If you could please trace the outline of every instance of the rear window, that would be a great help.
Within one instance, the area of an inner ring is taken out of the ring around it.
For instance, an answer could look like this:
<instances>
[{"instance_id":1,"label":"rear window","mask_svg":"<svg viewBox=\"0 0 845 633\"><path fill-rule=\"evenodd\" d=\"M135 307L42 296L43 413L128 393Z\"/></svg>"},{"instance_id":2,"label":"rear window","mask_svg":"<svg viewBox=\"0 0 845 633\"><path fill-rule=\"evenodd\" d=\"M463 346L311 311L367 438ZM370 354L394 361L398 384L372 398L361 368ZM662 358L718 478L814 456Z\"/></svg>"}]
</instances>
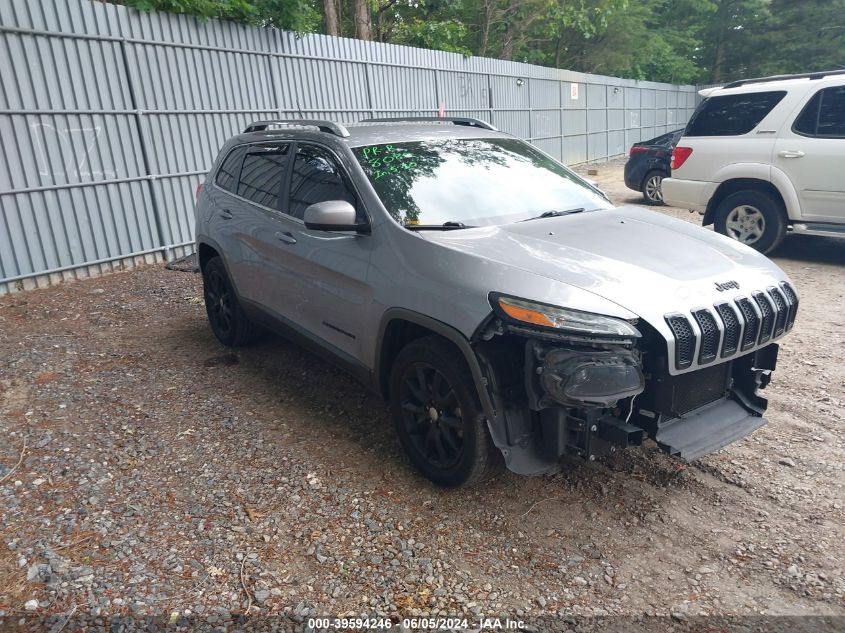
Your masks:
<instances>
[{"instance_id":1,"label":"rear window","mask_svg":"<svg viewBox=\"0 0 845 633\"><path fill-rule=\"evenodd\" d=\"M733 136L746 134L756 127L786 95L786 91L772 91L743 94L709 97L701 103L688 124L685 135L694 137L709 136Z\"/></svg>"},{"instance_id":2,"label":"rear window","mask_svg":"<svg viewBox=\"0 0 845 633\"><path fill-rule=\"evenodd\" d=\"M263 206L273 209L278 208L280 191L288 159L288 145L267 144L251 146L245 157L240 173L237 194L246 199Z\"/></svg>"},{"instance_id":3,"label":"rear window","mask_svg":"<svg viewBox=\"0 0 845 633\"><path fill-rule=\"evenodd\" d=\"M236 193L236 184L243 156L243 148L236 148L230 152L218 171L216 178L216 184L220 187L232 193Z\"/></svg>"}]
</instances>

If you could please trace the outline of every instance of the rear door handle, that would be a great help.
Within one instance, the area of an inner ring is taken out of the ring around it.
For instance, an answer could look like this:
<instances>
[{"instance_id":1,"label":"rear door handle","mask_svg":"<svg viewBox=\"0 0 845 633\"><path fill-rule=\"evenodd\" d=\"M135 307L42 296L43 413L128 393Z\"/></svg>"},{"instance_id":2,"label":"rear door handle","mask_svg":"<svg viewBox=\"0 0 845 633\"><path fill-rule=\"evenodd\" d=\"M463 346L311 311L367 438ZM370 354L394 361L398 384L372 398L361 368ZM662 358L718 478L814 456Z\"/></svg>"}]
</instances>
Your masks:
<instances>
[{"instance_id":1,"label":"rear door handle","mask_svg":"<svg viewBox=\"0 0 845 633\"><path fill-rule=\"evenodd\" d=\"M805 152L798 150L781 150L778 155L783 158L799 158L805 156Z\"/></svg>"},{"instance_id":2,"label":"rear door handle","mask_svg":"<svg viewBox=\"0 0 845 633\"><path fill-rule=\"evenodd\" d=\"M289 232L276 232L274 235L277 239L286 244L290 244L291 245L297 242L296 238Z\"/></svg>"},{"instance_id":3,"label":"rear door handle","mask_svg":"<svg viewBox=\"0 0 845 633\"><path fill-rule=\"evenodd\" d=\"M227 209L224 209L220 210L219 215L222 219L227 219L225 220L231 219L234 217L231 211Z\"/></svg>"}]
</instances>

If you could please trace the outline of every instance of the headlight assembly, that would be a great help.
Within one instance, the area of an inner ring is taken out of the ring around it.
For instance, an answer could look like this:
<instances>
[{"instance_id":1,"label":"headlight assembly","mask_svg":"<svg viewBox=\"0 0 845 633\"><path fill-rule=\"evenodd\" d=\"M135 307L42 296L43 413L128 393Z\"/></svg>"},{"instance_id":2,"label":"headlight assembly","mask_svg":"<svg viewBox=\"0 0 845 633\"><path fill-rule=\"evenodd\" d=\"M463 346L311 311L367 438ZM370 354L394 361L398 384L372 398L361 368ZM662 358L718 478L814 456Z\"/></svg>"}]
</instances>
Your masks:
<instances>
[{"instance_id":1,"label":"headlight assembly","mask_svg":"<svg viewBox=\"0 0 845 633\"><path fill-rule=\"evenodd\" d=\"M491 294L490 299L493 308L502 317L509 321L590 336L606 336L613 337L638 338L642 335L635 327L625 320L566 308L558 307L504 295Z\"/></svg>"}]
</instances>

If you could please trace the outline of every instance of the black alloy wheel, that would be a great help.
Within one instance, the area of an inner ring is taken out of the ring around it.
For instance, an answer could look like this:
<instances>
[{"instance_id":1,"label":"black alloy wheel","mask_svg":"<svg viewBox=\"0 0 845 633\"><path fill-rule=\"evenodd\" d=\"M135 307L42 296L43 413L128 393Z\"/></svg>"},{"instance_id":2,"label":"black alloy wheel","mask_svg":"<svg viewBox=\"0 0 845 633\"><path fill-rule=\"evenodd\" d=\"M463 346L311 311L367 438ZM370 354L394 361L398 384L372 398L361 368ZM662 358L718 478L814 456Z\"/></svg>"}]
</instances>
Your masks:
<instances>
[{"instance_id":1,"label":"black alloy wheel","mask_svg":"<svg viewBox=\"0 0 845 633\"><path fill-rule=\"evenodd\" d=\"M220 257L212 257L203 268L203 292L207 316L213 332L220 342L227 346L235 347L247 344L256 338L260 332L259 326L252 322L243 310L227 273L225 265Z\"/></svg>"},{"instance_id":2,"label":"black alloy wheel","mask_svg":"<svg viewBox=\"0 0 845 633\"><path fill-rule=\"evenodd\" d=\"M481 407L478 393L466 360L457 347L439 336L433 335L411 341L400 351L392 365L389 387L390 412L400 441L411 462L430 480L443 487L454 487L474 484L486 479L502 462L500 451L493 445Z\"/></svg>"},{"instance_id":3,"label":"black alloy wheel","mask_svg":"<svg viewBox=\"0 0 845 633\"><path fill-rule=\"evenodd\" d=\"M441 372L427 363L419 362L408 366L403 377L401 389L401 407L406 432L417 452L438 469L451 469L459 460L464 446L462 413L455 392Z\"/></svg>"}]
</instances>

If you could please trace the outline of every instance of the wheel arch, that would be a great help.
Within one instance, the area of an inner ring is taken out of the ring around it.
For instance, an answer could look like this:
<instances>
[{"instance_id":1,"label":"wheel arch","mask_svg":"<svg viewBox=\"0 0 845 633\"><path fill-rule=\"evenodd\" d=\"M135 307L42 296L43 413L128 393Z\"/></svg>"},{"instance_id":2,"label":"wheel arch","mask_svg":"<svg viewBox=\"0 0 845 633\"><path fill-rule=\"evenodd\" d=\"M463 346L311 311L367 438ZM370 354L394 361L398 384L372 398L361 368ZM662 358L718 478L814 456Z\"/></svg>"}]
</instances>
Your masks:
<instances>
[{"instance_id":1,"label":"wheel arch","mask_svg":"<svg viewBox=\"0 0 845 633\"><path fill-rule=\"evenodd\" d=\"M198 237L196 250L197 256L197 262L201 275L204 270L206 264L214 257L219 257L223 263L225 269L231 283L236 296L242 302L242 297L237 287L227 258L224 251L216 241L203 235L202 239Z\"/></svg>"},{"instance_id":2,"label":"wheel arch","mask_svg":"<svg viewBox=\"0 0 845 633\"><path fill-rule=\"evenodd\" d=\"M411 341L433 334L441 337L454 346L465 360L469 369L485 415L490 420L494 419L494 410L487 388L487 382L478 359L469 341L461 332L449 325L426 315L402 308L391 308L384 313L380 325L375 356L374 385L383 397L387 399L389 392L389 376L394 361L400 350Z\"/></svg>"},{"instance_id":3,"label":"wheel arch","mask_svg":"<svg viewBox=\"0 0 845 633\"><path fill-rule=\"evenodd\" d=\"M771 182L757 178L732 178L721 183L709 200L704 216L702 224L706 226L714 223L716 211L723 200L728 196L743 190L751 190L763 192L768 194L779 200L784 207L788 209L785 199L778 188Z\"/></svg>"},{"instance_id":4,"label":"wheel arch","mask_svg":"<svg viewBox=\"0 0 845 633\"><path fill-rule=\"evenodd\" d=\"M197 245L197 261L200 271L203 271L209 260L216 256L223 258L221 252L216 246L206 241L200 241Z\"/></svg>"}]
</instances>

